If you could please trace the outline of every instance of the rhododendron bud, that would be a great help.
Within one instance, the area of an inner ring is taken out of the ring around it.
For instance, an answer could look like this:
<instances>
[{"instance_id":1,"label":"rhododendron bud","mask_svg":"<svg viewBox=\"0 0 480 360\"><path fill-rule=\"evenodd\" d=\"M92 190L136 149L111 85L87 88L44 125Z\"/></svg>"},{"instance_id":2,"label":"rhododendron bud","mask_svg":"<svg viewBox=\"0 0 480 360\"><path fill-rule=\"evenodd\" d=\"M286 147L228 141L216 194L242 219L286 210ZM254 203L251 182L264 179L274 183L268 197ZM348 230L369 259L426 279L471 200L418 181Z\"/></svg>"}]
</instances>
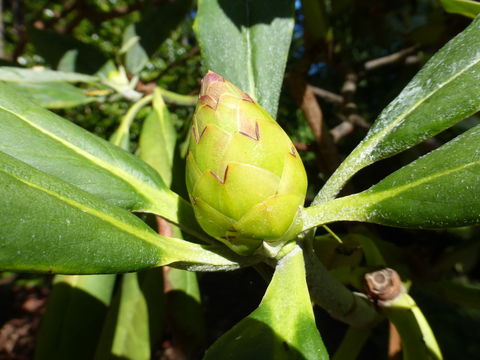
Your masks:
<instances>
[{"instance_id":1,"label":"rhododendron bud","mask_svg":"<svg viewBox=\"0 0 480 360\"><path fill-rule=\"evenodd\" d=\"M265 110L253 101L250 96L217 74L210 72L203 79L199 100L193 119L192 134L187 157L186 180L189 194L198 222L209 235L221 241L237 253L245 255L251 254L261 246L270 254L275 253L284 243L293 238L301 231L301 222L300 213L304 202L307 185L306 173L299 155L290 139L282 129Z\"/></svg>"}]
</instances>

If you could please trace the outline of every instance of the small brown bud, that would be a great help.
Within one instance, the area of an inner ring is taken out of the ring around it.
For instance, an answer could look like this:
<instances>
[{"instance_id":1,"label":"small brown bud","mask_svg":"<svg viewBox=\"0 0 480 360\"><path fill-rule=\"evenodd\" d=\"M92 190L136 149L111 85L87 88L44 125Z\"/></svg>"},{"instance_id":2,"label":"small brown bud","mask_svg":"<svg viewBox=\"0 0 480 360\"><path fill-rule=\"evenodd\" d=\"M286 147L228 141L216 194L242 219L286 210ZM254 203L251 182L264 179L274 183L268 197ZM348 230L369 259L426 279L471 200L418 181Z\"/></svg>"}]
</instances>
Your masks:
<instances>
[{"instance_id":1,"label":"small brown bud","mask_svg":"<svg viewBox=\"0 0 480 360\"><path fill-rule=\"evenodd\" d=\"M401 281L400 277L396 271L390 268L385 268L380 270L364 274L366 291L370 299L371 299L380 305L386 305L390 301L394 299L405 291Z\"/></svg>"}]
</instances>

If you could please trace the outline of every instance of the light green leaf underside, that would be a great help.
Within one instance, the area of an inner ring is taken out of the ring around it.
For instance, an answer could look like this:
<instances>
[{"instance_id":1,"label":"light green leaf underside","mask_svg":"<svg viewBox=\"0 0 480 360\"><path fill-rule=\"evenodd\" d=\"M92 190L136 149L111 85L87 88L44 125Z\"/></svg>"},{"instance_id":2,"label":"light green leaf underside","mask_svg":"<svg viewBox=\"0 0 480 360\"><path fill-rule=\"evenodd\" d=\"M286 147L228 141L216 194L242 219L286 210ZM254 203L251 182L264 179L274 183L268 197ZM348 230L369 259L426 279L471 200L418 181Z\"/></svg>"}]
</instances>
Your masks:
<instances>
[{"instance_id":1,"label":"light green leaf underside","mask_svg":"<svg viewBox=\"0 0 480 360\"><path fill-rule=\"evenodd\" d=\"M403 151L440 132L472 114L480 110L480 40L480 18L477 18L471 25L437 52L405 88L397 98L384 109L366 137L345 160L332 176L314 201L314 205L330 200L335 196L349 178L361 169L379 160Z\"/></svg>"},{"instance_id":2,"label":"light green leaf underside","mask_svg":"<svg viewBox=\"0 0 480 360\"><path fill-rule=\"evenodd\" d=\"M479 224L480 220L480 126L476 126L443 146L395 172L367 190L361 193L337 199L305 210L304 230L324 223L343 220L363 221L400 227L421 228L443 228Z\"/></svg>"},{"instance_id":3,"label":"light green leaf underside","mask_svg":"<svg viewBox=\"0 0 480 360\"><path fill-rule=\"evenodd\" d=\"M109 204L61 180L37 170L5 154L0 153L0 205L3 210L0 220L0 267L4 270L80 274L109 273L124 272L174 263L185 267L192 266L205 266L208 271L216 267L228 269L238 267L236 263L220 255L222 248L202 246L178 239L164 237L157 234L138 218L127 211Z\"/></svg>"},{"instance_id":4,"label":"light green leaf underside","mask_svg":"<svg viewBox=\"0 0 480 360\"><path fill-rule=\"evenodd\" d=\"M15 88L20 93L28 97L38 104L46 108L55 109L69 108L89 103L96 100L96 98L91 96L87 96L83 90L65 82L43 82L33 83L23 82L21 83L11 83L10 87Z\"/></svg>"},{"instance_id":5,"label":"light green leaf underside","mask_svg":"<svg viewBox=\"0 0 480 360\"><path fill-rule=\"evenodd\" d=\"M35 69L29 69L10 67L0 67L0 81L20 83L60 82L94 82L98 81L98 77L78 73L57 71L43 68Z\"/></svg>"},{"instance_id":6,"label":"light green leaf underside","mask_svg":"<svg viewBox=\"0 0 480 360\"><path fill-rule=\"evenodd\" d=\"M174 151L176 140L176 132L168 110L162 98L160 91L155 89L154 93L152 110L144 122L140 136L139 143L139 155L144 161L155 169L160 175L167 186L171 186L172 178L172 171Z\"/></svg>"},{"instance_id":7,"label":"light green leaf underside","mask_svg":"<svg viewBox=\"0 0 480 360\"><path fill-rule=\"evenodd\" d=\"M58 116L25 99L5 84L0 84L0 150L42 171L57 177L101 198L110 203L129 210L151 212L161 216L175 223L180 223L192 232L202 233L194 219L193 211L189 203L167 188L156 171L136 157Z\"/></svg>"},{"instance_id":8,"label":"light green leaf underside","mask_svg":"<svg viewBox=\"0 0 480 360\"><path fill-rule=\"evenodd\" d=\"M293 29L294 0L262 1L234 0L225 1L217 0L199 0L198 5L198 13L194 27L207 68L223 76L249 94L270 114L275 118Z\"/></svg>"},{"instance_id":9,"label":"light green leaf underside","mask_svg":"<svg viewBox=\"0 0 480 360\"><path fill-rule=\"evenodd\" d=\"M480 12L480 3L476 1L464 0L440 0L440 1L446 12L453 13L463 15L471 18L475 18Z\"/></svg>"},{"instance_id":10,"label":"light green leaf underside","mask_svg":"<svg viewBox=\"0 0 480 360\"><path fill-rule=\"evenodd\" d=\"M206 353L205 360L222 359L226 360L255 359L273 360L292 359L312 360L327 359L328 355L316 327L311 303L305 278L305 266L301 249L297 246L293 251L280 260L276 268L273 278L259 307L220 338Z\"/></svg>"},{"instance_id":11,"label":"light green leaf underside","mask_svg":"<svg viewBox=\"0 0 480 360\"><path fill-rule=\"evenodd\" d=\"M109 309L96 354L94 358L100 360L119 359L147 360L151 358L151 349L159 340L160 330L163 326L164 298L162 269L158 268L136 273L129 273L122 276L121 286L115 296Z\"/></svg>"}]
</instances>

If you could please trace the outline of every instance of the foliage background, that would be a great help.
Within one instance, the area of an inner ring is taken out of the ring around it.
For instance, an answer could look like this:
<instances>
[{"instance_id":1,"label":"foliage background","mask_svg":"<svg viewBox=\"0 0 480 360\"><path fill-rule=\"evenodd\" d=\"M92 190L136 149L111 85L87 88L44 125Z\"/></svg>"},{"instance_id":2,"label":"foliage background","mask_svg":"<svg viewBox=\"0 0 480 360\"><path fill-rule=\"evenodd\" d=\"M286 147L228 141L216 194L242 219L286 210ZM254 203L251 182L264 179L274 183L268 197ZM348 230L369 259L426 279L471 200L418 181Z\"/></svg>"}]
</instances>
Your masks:
<instances>
[{"instance_id":1,"label":"foliage background","mask_svg":"<svg viewBox=\"0 0 480 360\"><path fill-rule=\"evenodd\" d=\"M310 200L341 159L346 156L365 135L370 124L381 110L393 99L433 53L468 25L470 19L446 13L440 2L431 0L408 0L389 2L378 0L340 0L327 3L327 15L319 22L311 19L315 13L302 11L315 1L296 2L296 22L277 119L291 136L301 153L308 172L310 186L308 196ZM88 73L97 72L108 60L127 66L126 55L120 53L128 25L147 19L154 30L161 32L161 21L154 27L155 18L148 19L152 9L167 6L168 1L77 0L67 1L26 1L12 0L2 2L3 32L0 47L1 65L30 67L37 66ZM478 264L479 246L471 244L480 237L478 228L421 232L368 225L383 241L383 246L394 249L392 262L402 264L403 270L420 284L430 276L430 271L439 258L463 246L466 250L457 258L451 275L477 285L480 280L480 268ZM154 85L180 94L193 95L198 93L201 78L206 71L192 27L197 8L188 5L185 15L174 8L169 16L178 15L178 24L164 34L165 40L153 50L139 76L137 90L148 93ZM49 277L3 273L1 280L0 344L2 357L28 358L35 340L35 332L50 283ZM267 285L253 269L247 269L229 273L199 274L205 321L205 342L196 350L196 357L222 333L255 309ZM418 286L411 289L436 334L446 358L480 359L480 346L477 333L480 311L448 303L425 288ZM59 114L92 132L105 138L110 136L131 104L125 99L99 96L95 101L73 107L55 109ZM449 130L401 154L373 165L354 177L350 190L362 191L388 174L480 122L480 118L476 115L456 125ZM337 347L346 328L317 308L317 322L329 351ZM386 353L387 328L380 326L361 354L364 359L383 358ZM194 107L170 104L169 109L173 115L179 139L183 140ZM336 140L328 145L317 136L311 114L320 110L323 114L325 132L331 132ZM130 129L134 151L146 111L142 111ZM156 355L165 354L171 345L171 329L158 345ZM348 232L354 225L339 223L332 227L338 234ZM306 84L313 93L321 93L315 98L299 99ZM24 341L13 342L9 331L20 332L25 329ZM63 55L71 50L77 51L76 61L70 62ZM397 58L379 64L374 61L392 54L400 54ZM100 90L83 84L83 91ZM176 182L176 191L182 192L183 184ZM324 90L336 94L337 98L327 95ZM337 101L340 95L347 101Z\"/></svg>"}]
</instances>

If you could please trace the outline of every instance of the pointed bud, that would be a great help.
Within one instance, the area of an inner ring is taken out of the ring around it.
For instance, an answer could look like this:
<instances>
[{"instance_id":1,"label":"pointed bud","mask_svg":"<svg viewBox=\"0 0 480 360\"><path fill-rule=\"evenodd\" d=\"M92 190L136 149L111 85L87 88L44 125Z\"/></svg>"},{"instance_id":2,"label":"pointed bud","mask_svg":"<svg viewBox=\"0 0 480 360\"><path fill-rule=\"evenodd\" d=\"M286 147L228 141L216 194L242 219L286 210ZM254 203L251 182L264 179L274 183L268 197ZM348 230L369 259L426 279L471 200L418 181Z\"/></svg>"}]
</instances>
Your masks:
<instances>
[{"instance_id":1,"label":"pointed bud","mask_svg":"<svg viewBox=\"0 0 480 360\"><path fill-rule=\"evenodd\" d=\"M300 212L304 202L307 184L306 174L299 155L289 138L277 123L257 104L245 93L216 73L208 72L203 80L199 98L193 121L191 138L187 160L187 188L197 219L202 227L208 234L221 241L238 253L248 255L262 247L268 250L271 255L279 250L285 242L295 237L301 229Z\"/></svg>"}]
</instances>

